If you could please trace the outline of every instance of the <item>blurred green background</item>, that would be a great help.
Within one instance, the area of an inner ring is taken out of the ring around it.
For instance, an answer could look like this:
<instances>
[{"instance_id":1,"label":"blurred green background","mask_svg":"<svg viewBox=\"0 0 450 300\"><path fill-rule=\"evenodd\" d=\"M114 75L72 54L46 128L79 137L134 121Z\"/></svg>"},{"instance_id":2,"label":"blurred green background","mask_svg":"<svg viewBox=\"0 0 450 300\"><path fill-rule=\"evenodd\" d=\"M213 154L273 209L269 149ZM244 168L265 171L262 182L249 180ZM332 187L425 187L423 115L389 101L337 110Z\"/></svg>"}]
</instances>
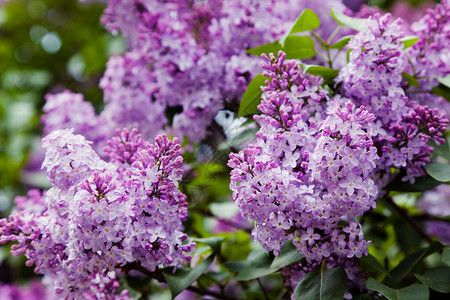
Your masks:
<instances>
[{"instance_id":1,"label":"blurred green background","mask_svg":"<svg viewBox=\"0 0 450 300\"><path fill-rule=\"evenodd\" d=\"M67 89L85 94L85 99L92 102L99 112L102 108L102 92L98 87L98 82L104 71L107 58L111 55L123 52L126 46L122 38L110 35L98 22L105 5L100 3L81 3L77 0L14 0L5 3L0 9L0 185L0 215L8 215L1 212L9 207L12 198L19 194L23 195L31 185L45 185L45 179L25 175L23 169L29 162L29 168L41 168L28 159L34 147L39 147L39 140L42 133L40 118L45 94L59 92Z\"/></svg>"}]
</instances>

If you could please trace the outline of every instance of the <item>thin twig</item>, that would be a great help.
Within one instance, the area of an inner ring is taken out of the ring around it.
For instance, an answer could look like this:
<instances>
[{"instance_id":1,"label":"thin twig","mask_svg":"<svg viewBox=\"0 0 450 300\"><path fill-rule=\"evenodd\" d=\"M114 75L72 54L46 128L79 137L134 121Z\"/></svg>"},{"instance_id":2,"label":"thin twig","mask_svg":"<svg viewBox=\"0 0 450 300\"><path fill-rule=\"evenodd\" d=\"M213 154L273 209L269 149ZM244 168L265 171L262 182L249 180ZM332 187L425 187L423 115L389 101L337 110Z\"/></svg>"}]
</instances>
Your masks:
<instances>
[{"instance_id":1,"label":"thin twig","mask_svg":"<svg viewBox=\"0 0 450 300\"><path fill-rule=\"evenodd\" d=\"M267 291L263 285L260 278L258 278L256 279L258 283L260 288L264 295L264 298L265 300L269 300L268 296L268 292Z\"/></svg>"},{"instance_id":2,"label":"thin twig","mask_svg":"<svg viewBox=\"0 0 450 300\"><path fill-rule=\"evenodd\" d=\"M149 277L154 279L161 283L167 283L160 269L158 269L153 272L152 272L138 264L128 264L126 269L128 270L128 271L133 269L138 271L145 275L149 276ZM219 293L202 288L199 288L194 286L190 286L185 289L201 295L207 295L212 296L218 299L231 300L237 300L238 298L231 297L229 296L223 295Z\"/></svg>"},{"instance_id":3,"label":"thin twig","mask_svg":"<svg viewBox=\"0 0 450 300\"><path fill-rule=\"evenodd\" d=\"M340 25L337 27L336 28L330 36L327 41L328 46L330 46L332 42L333 39L342 27L342 25Z\"/></svg>"}]
</instances>

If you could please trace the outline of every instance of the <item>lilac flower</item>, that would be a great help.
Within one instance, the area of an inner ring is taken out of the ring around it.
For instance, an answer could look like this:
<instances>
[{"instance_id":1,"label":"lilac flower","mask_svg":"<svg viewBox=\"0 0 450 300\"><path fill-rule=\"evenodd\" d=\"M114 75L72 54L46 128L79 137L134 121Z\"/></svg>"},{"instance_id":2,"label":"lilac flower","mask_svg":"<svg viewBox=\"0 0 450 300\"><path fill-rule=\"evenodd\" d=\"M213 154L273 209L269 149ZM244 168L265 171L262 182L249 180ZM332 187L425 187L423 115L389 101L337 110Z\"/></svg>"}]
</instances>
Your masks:
<instances>
[{"instance_id":1,"label":"lilac flower","mask_svg":"<svg viewBox=\"0 0 450 300\"><path fill-rule=\"evenodd\" d=\"M448 57L450 54L450 50L447 46L450 42L450 4L447 0L443 0L441 4L437 4L433 9L427 9L425 15L419 20L411 25L412 34L418 36L419 40L412 47L407 49L408 56L412 67L409 67L407 71L418 79L421 88L409 87L407 91L409 96L421 105L427 105L433 108L438 108L448 115L450 112L450 104L444 98L425 92L416 92L419 91L429 91L440 83L435 79L439 77L444 77L450 74L450 64Z\"/></svg>"},{"instance_id":2,"label":"lilac flower","mask_svg":"<svg viewBox=\"0 0 450 300\"><path fill-rule=\"evenodd\" d=\"M26 255L28 266L35 265L35 272L49 277L56 295L70 299L84 298L89 299L129 299L126 291L118 294L118 277L123 274L122 270L138 265L151 271L161 267L173 266L178 267L190 258L186 253L191 251L195 244L191 242L183 243L188 237L182 231L182 223L187 217L186 196L179 191L177 182L182 176L180 150L177 138L170 140L165 136L158 136L154 145L145 142L136 130L117 131L118 136L108 142L107 152L114 160L108 164L99 158L82 136L72 134L71 130L57 130L42 140L47 150L44 164L53 187L43 196L33 191L29 193L34 202L39 202L44 209L37 210L30 206L22 205L24 199L18 198L18 208L9 218L0 220L1 244L12 241L19 243L12 246L12 255ZM144 184L147 170L153 170L154 180L149 184Z\"/></svg>"},{"instance_id":3,"label":"lilac flower","mask_svg":"<svg viewBox=\"0 0 450 300\"><path fill-rule=\"evenodd\" d=\"M445 142L441 137L448 124L447 118L436 110L432 110L425 106L418 105L408 97L402 87L402 72L408 68L408 61L413 53L406 53L400 40L404 36L400 29L401 20L390 21L390 14L382 16L375 14L368 22L369 30L358 33L349 43L349 47L352 49L349 62L339 73L338 80L342 82L342 93L353 100L358 105L365 105L368 111L374 114L376 118L376 132L373 133L375 145L380 156L377 168L373 175L379 186L383 186L396 175L391 172L392 167L406 170L406 175L403 180L413 182L417 176L425 175L424 167L429 161L429 155L433 150L426 142L432 137L438 144Z\"/></svg>"},{"instance_id":4,"label":"lilac flower","mask_svg":"<svg viewBox=\"0 0 450 300\"><path fill-rule=\"evenodd\" d=\"M112 136L115 128L139 128L144 137L152 139L163 131L184 140L185 136L192 143L199 143L206 135L207 129L217 112L230 102L239 102L250 80L261 71L258 58L245 53L246 50L281 38L304 8L315 8L322 22L318 32L325 37L329 36L336 24L329 13L331 8L344 12L345 6L339 1L327 1L319 7L313 7L309 1L299 0L265 1L248 0L180 1L142 0L109 0L101 21L113 34L121 33L128 42L128 50L124 55L111 57L99 86L104 90L105 109L98 116L85 122L101 125L101 131L91 131L88 139L94 141L96 149L102 149L106 140ZM54 120L53 127L60 129L67 128L56 116L56 111L68 111L59 102L43 119ZM307 86L302 95L317 95ZM76 133L86 133L78 131L83 124L73 124ZM73 108L77 116L83 107L88 105ZM346 34L342 31L339 36Z\"/></svg>"},{"instance_id":5,"label":"lilac flower","mask_svg":"<svg viewBox=\"0 0 450 300\"><path fill-rule=\"evenodd\" d=\"M57 94L47 94L45 97L46 102L43 108L44 115L42 116L41 120L44 126L44 132L46 135L56 130L74 128L74 133L84 135L87 139L92 141L97 139L101 136L98 131L100 124L98 124L97 118L93 107L91 103L84 100L83 95L70 92L71 91L65 91Z\"/></svg>"},{"instance_id":6,"label":"lilac flower","mask_svg":"<svg viewBox=\"0 0 450 300\"><path fill-rule=\"evenodd\" d=\"M263 66L266 70L264 74L270 78L266 84L259 109L264 113L255 117L261 127L257 135L257 140L238 154L230 154L231 184L234 199L240 208L243 217L253 219L255 226L252 235L265 249L278 255L282 243L292 239L297 249L310 263L319 261L330 256L346 258L353 254L359 257L368 251L365 247L370 243L365 241L359 227L355 228L355 219L373 206L378 190L369 176L378 157L367 126L376 118L363 107L357 109L350 101L342 105L342 98L329 103L327 93L320 85L320 78L304 75L300 67L293 61L285 61L284 53L280 52L277 57L266 57ZM341 219L351 225L351 230L344 231L337 225ZM342 232L343 239L333 240L330 235L333 231ZM367 195L367 201L355 201L354 194ZM302 91L295 97L288 97L287 90Z\"/></svg>"}]
</instances>

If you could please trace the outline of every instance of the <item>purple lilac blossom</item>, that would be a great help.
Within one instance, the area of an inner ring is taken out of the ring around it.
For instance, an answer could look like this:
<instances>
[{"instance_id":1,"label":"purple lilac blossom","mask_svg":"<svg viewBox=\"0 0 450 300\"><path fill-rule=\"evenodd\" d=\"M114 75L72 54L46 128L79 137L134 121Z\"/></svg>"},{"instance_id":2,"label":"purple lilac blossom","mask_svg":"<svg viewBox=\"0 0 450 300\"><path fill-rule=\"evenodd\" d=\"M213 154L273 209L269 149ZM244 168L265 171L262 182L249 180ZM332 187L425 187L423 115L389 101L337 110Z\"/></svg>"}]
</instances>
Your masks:
<instances>
[{"instance_id":1,"label":"purple lilac blossom","mask_svg":"<svg viewBox=\"0 0 450 300\"><path fill-rule=\"evenodd\" d=\"M237 100L243 93L251 77L260 72L257 58L245 54L244 50L275 40L280 37L301 10L290 9L289 1L271 2L241 1L212 1L208 2L180 1L165 3L158 1L109 1L102 21L109 30L122 32L129 42L130 49L141 58L142 65L153 78L140 80L148 86L150 82L154 82L155 90L150 91L151 95L143 97L148 106L157 106L163 110L172 107L179 107L183 111L176 114L169 129L172 133L181 138L188 137L191 142L198 142L205 136L207 127L222 106L224 100ZM131 98L124 100L117 97L118 89L124 86L113 86L108 78L104 77L102 87L112 91L110 99L105 94L107 103L103 114L117 115L117 109L113 108L124 101L130 101L131 105L128 109L133 109L135 100ZM140 128L149 127L160 131L169 121L165 119L148 120L163 114L148 114L147 119L134 118ZM129 127L127 122L118 122L115 127ZM121 78L125 82L130 81L126 75ZM133 93L142 93L139 89Z\"/></svg>"},{"instance_id":2,"label":"purple lilac blossom","mask_svg":"<svg viewBox=\"0 0 450 300\"><path fill-rule=\"evenodd\" d=\"M244 218L254 221L253 237L267 250L279 255L283 243L291 240L310 266L319 264L324 259L329 265L333 262L346 268L347 260L367 255L369 242L365 240L360 225L355 219L376 205L377 187L369 177L378 159L377 152L371 139L371 131L366 126L376 118L362 106L358 108L345 99L337 98L331 101L326 90L321 87L322 79L311 75L305 75L296 61L284 61L285 54L279 51L278 58L271 54L262 65L265 70L264 75L270 78L263 89L262 103L257 108L263 113L254 117L261 127L257 134L257 141L237 154L231 153L228 165L232 168L230 188Z\"/></svg>"},{"instance_id":3,"label":"purple lilac blossom","mask_svg":"<svg viewBox=\"0 0 450 300\"><path fill-rule=\"evenodd\" d=\"M102 136L89 138L96 141L112 136L114 128L127 128L138 127L145 138L152 138L163 130L184 140L186 136L190 142L198 143L205 137L208 126L226 102L238 102L243 94L247 85L253 77L261 71L258 58L245 53L247 49L278 40L291 27L293 22L303 9L311 6L310 2L302 0L260 1L252 0L210 1L109 0L101 21L112 33L121 33L128 41L129 51L125 55L111 57L107 65L107 69L100 83L104 93L105 108L97 122L110 130ZM322 24L319 30L320 35L329 36L336 24L330 14L330 8L344 12L345 6L339 1L326 1L316 9ZM172 120L168 119L163 112L174 109L176 112Z\"/></svg>"},{"instance_id":4,"label":"purple lilac blossom","mask_svg":"<svg viewBox=\"0 0 450 300\"><path fill-rule=\"evenodd\" d=\"M44 97L46 102L43 108L43 116L40 118L44 126L44 135L47 135L56 130L61 129L74 128L74 133L83 135L87 139L94 142L94 146L97 152L104 146L103 141L107 132L106 123L99 120L91 103L84 100L84 95L77 93L73 93L67 90L57 94L48 94Z\"/></svg>"},{"instance_id":5,"label":"purple lilac blossom","mask_svg":"<svg viewBox=\"0 0 450 300\"><path fill-rule=\"evenodd\" d=\"M41 299L52 300L57 299L55 295L50 291L48 291L46 287L41 282L37 280L33 280L28 283L27 286L21 286L14 284L6 284L0 283L0 299L5 300L43 300Z\"/></svg>"},{"instance_id":6,"label":"purple lilac blossom","mask_svg":"<svg viewBox=\"0 0 450 300\"><path fill-rule=\"evenodd\" d=\"M413 35L414 34L411 29L411 24L417 21L424 16L424 12L428 9L433 7L434 3L431 1L425 1L417 5L413 5L409 2L405 1L395 1L390 9L390 11L394 17L403 19L402 30L409 35Z\"/></svg>"},{"instance_id":7,"label":"purple lilac blossom","mask_svg":"<svg viewBox=\"0 0 450 300\"><path fill-rule=\"evenodd\" d=\"M177 139L170 140L164 135L158 136L154 145L144 141L136 130L117 131L118 136L108 141L105 151L112 160L108 163L102 160L82 136L73 134L73 130L56 130L42 140L47 151L43 165L53 187L45 194L30 190L28 202L22 196L16 199L17 207L9 218L0 220L0 243L17 242L11 249L13 256L26 255L28 266L35 265L35 273L44 274L58 296L73 299L85 298L90 299L128 299L127 291L116 294L119 286L118 279L129 269L140 267L153 271L158 267L179 266L191 258L187 254L196 245L191 241L184 243L188 236L182 232L182 223L187 217L187 197L178 190L178 182L182 177L180 146Z\"/></svg>"},{"instance_id":8,"label":"purple lilac blossom","mask_svg":"<svg viewBox=\"0 0 450 300\"><path fill-rule=\"evenodd\" d=\"M431 220L426 222L426 229L428 233L434 236L445 245L450 245L450 224L445 221Z\"/></svg>"},{"instance_id":9,"label":"purple lilac blossom","mask_svg":"<svg viewBox=\"0 0 450 300\"><path fill-rule=\"evenodd\" d=\"M417 43L407 50L407 52L410 63L409 73L417 78L421 88L408 87L407 93L410 98L422 105L427 105L433 108L438 108L449 116L450 112L450 104L442 97L426 92L417 92L420 91L429 91L440 83L436 79L450 75L450 49L448 45L450 45L450 3L445 0L440 4L436 4L435 9L427 9L425 15L419 20L411 25L412 33L420 38Z\"/></svg>"},{"instance_id":10,"label":"purple lilac blossom","mask_svg":"<svg viewBox=\"0 0 450 300\"><path fill-rule=\"evenodd\" d=\"M432 217L434 216L439 217L446 217L450 216L450 185L442 184L437 187L433 190L425 192L419 200L417 206L422 209L425 214ZM448 222L436 220L430 220L425 222L427 232L432 235L436 237L443 243L447 245L450 244L450 226Z\"/></svg>"},{"instance_id":11,"label":"purple lilac blossom","mask_svg":"<svg viewBox=\"0 0 450 300\"><path fill-rule=\"evenodd\" d=\"M448 119L436 110L432 110L425 106L420 106L406 95L402 85L402 73L408 66L408 58L401 39L405 35L400 31L401 20L399 19L391 22L390 14L383 15L375 14L367 22L368 30L360 32L351 39L348 45L351 50L349 62L339 73L338 81L342 83L342 93L358 105L364 105L376 117L372 132L374 142L380 156L377 169L372 176L381 188L395 176L391 171L391 166L398 169L405 168L406 174L402 180L413 182L417 176L425 175L424 167L429 161L429 155L434 149L426 144L430 138L435 140L438 144L445 142L442 138L442 133L447 127Z\"/></svg>"}]
</instances>

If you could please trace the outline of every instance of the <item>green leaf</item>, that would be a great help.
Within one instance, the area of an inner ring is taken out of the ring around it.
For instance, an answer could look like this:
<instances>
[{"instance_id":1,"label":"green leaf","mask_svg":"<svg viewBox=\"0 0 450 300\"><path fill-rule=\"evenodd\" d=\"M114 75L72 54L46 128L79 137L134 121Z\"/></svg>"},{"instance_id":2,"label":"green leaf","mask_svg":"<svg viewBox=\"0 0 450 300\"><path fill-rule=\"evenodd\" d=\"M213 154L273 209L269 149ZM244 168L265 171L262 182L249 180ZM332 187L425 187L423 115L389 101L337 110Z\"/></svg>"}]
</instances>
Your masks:
<instances>
[{"instance_id":1,"label":"green leaf","mask_svg":"<svg viewBox=\"0 0 450 300\"><path fill-rule=\"evenodd\" d=\"M433 269L427 270L423 275L415 274L415 277L421 282L431 289L438 291L442 293L450 293L450 267L446 266L441 266L443 267L438 267Z\"/></svg>"},{"instance_id":2,"label":"green leaf","mask_svg":"<svg viewBox=\"0 0 450 300\"><path fill-rule=\"evenodd\" d=\"M411 75L405 72L402 73L405 80L410 86L416 87L420 87L420 85L418 81Z\"/></svg>"},{"instance_id":3,"label":"green leaf","mask_svg":"<svg viewBox=\"0 0 450 300\"><path fill-rule=\"evenodd\" d=\"M295 36L291 35L286 38L283 50L286 54L286 59L301 59L310 58L315 55L314 42L311 37L307 36Z\"/></svg>"},{"instance_id":4,"label":"green leaf","mask_svg":"<svg viewBox=\"0 0 450 300\"><path fill-rule=\"evenodd\" d=\"M415 230L409 222L405 222L404 218L396 217L393 226L395 234L397 239L397 243L400 247L401 250L405 253L410 253L413 251L418 250L421 246L421 242L423 241L423 237Z\"/></svg>"},{"instance_id":5,"label":"green leaf","mask_svg":"<svg viewBox=\"0 0 450 300\"><path fill-rule=\"evenodd\" d=\"M341 25L343 25L351 28L358 31L362 31L367 29L367 25L366 27L365 24L366 19L363 19L350 17L340 12L333 10L331 10L331 14L334 19Z\"/></svg>"},{"instance_id":6,"label":"green leaf","mask_svg":"<svg viewBox=\"0 0 450 300\"><path fill-rule=\"evenodd\" d=\"M223 237L210 237L208 238L195 238L194 241L195 242L203 243L206 244L211 247L211 249L217 253L220 253L221 251L221 247L222 243L225 238Z\"/></svg>"},{"instance_id":7,"label":"green leaf","mask_svg":"<svg viewBox=\"0 0 450 300\"><path fill-rule=\"evenodd\" d=\"M271 268L275 269L279 269L291 264L299 261L303 258L301 254L298 253L296 248L292 243L292 241L288 241L290 242L285 243L283 248L280 252L280 255L275 257L271 265Z\"/></svg>"},{"instance_id":8,"label":"green leaf","mask_svg":"<svg viewBox=\"0 0 450 300\"><path fill-rule=\"evenodd\" d=\"M313 11L309 9L305 9L296 20L293 26L292 27L284 36L280 41L280 43L283 47L285 45L285 41L288 36L294 33L296 33L306 31L310 31L319 27L320 25L320 21L317 15Z\"/></svg>"},{"instance_id":9,"label":"green leaf","mask_svg":"<svg viewBox=\"0 0 450 300\"><path fill-rule=\"evenodd\" d=\"M450 181L450 166L449 164L441 163L431 163L427 165L426 164L425 169L429 175L433 177L435 179L442 182L446 182Z\"/></svg>"},{"instance_id":10,"label":"green leaf","mask_svg":"<svg viewBox=\"0 0 450 300\"><path fill-rule=\"evenodd\" d=\"M178 268L174 274L172 267L163 269L162 273L166 281L169 286L173 299L181 292L187 288L199 278L209 267L217 254L213 253L196 267L192 269L182 268Z\"/></svg>"},{"instance_id":11,"label":"green leaf","mask_svg":"<svg viewBox=\"0 0 450 300\"><path fill-rule=\"evenodd\" d=\"M414 45L419 39L419 37L417 36L406 36L401 39L401 41L404 45L404 49L406 49Z\"/></svg>"},{"instance_id":12,"label":"green leaf","mask_svg":"<svg viewBox=\"0 0 450 300\"><path fill-rule=\"evenodd\" d=\"M342 300L347 288L347 276L343 268L339 267L331 269L309 272L300 282L295 289L294 294L294 298L297 300L312 300L316 299L325 300Z\"/></svg>"},{"instance_id":13,"label":"green leaf","mask_svg":"<svg viewBox=\"0 0 450 300\"><path fill-rule=\"evenodd\" d=\"M388 272L378 261L373 255L369 254L366 256L362 256L359 260L359 267L363 269L368 271L372 271L377 274L381 273L382 274L386 276L390 276Z\"/></svg>"},{"instance_id":14,"label":"green leaf","mask_svg":"<svg viewBox=\"0 0 450 300\"><path fill-rule=\"evenodd\" d=\"M339 70L334 69L321 66L313 65L308 65L304 64L303 67L304 73L309 73L316 76L320 76L327 80L332 79L338 75L339 74Z\"/></svg>"},{"instance_id":15,"label":"green leaf","mask_svg":"<svg viewBox=\"0 0 450 300\"><path fill-rule=\"evenodd\" d=\"M289 32L289 34L306 31L309 31L317 28L320 26L320 22L319 18L315 12L309 9L305 9L300 15L295 22L293 26Z\"/></svg>"},{"instance_id":16,"label":"green leaf","mask_svg":"<svg viewBox=\"0 0 450 300\"><path fill-rule=\"evenodd\" d=\"M450 141L448 138L447 141L444 143L439 145L438 146L434 140L430 140L429 145L433 147L434 149L433 154L434 154L443 158L450 162Z\"/></svg>"},{"instance_id":17,"label":"green leaf","mask_svg":"<svg viewBox=\"0 0 450 300\"><path fill-rule=\"evenodd\" d=\"M377 291L390 300L423 300L429 298L429 291L427 287L423 285L419 284L412 285L408 287L399 290L391 288L379 282L372 278L369 278L366 283L366 287L371 290Z\"/></svg>"},{"instance_id":18,"label":"green leaf","mask_svg":"<svg viewBox=\"0 0 450 300\"><path fill-rule=\"evenodd\" d=\"M446 246L443 251L443 253L441 257L442 262L446 263L449 267L450 265L450 246Z\"/></svg>"},{"instance_id":19,"label":"green leaf","mask_svg":"<svg viewBox=\"0 0 450 300\"><path fill-rule=\"evenodd\" d=\"M350 54L352 50L353 49L348 49L346 53L346 56L347 64L350 60Z\"/></svg>"},{"instance_id":20,"label":"green leaf","mask_svg":"<svg viewBox=\"0 0 450 300\"><path fill-rule=\"evenodd\" d=\"M235 279L241 281L250 280L265 276L269 274L277 272L281 268L285 266L299 261L303 258L297 251L292 242L286 242L279 256L275 257L271 254L262 249L251 252L246 261L236 261L226 262L225 265L230 269L238 273Z\"/></svg>"},{"instance_id":21,"label":"green leaf","mask_svg":"<svg viewBox=\"0 0 450 300\"><path fill-rule=\"evenodd\" d=\"M269 53L274 53L272 54L277 55L279 51L283 49L283 48L279 41L276 41L272 43L269 43L253 48L246 50L246 53L255 55L260 56L264 53L267 55L271 54Z\"/></svg>"},{"instance_id":22,"label":"green leaf","mask_svg":"<svg viewBox=\"0 0 450 300\"><path fill-rule=\"evenodd\" d=\"M139 278L127 276L126 278L123 278L119 280L120 284L119 293L124 290L126 289L128 293L128 296L132 299L140 299L143 295L131 284L136 282L133 280L137 279L139 281L143 281ZM147 282L147 283L151 281L151 278L147 278L143 280ZM144 284L141 288L145 286Z\"/></svg>"},{"instance_id":23,"label":"green leaf","mask_svg":"<svg viewBox=\"0 0 450 300\"><path fill-rule=\"evenodd\" d=\"M240 117L249 115L257 112L257 107L261 101L261 97L262 93L261 86L265 84L265 81L270 78L261 75L263 74L257 74L249 84L242 98L241 104L240 104L238 116Z\"/></svg>"},{"instance_id":24,"label":"green leaf","mask_svg":"<svg viewBox=\"0 0 450 300\"><path fill-rule=\"evenodd\" d=\"M341 50L342 49L347 45L350 40L350 39L354 37L354 35L348 35L350 36L345 36L339 39L337 42L330 46L331 49L337 49Z\"/></svg>"},{"instance_id":25,"label":"green leaf","mask_svg":"<svg viewBox=\"0 0 450 300\"><path fill-rule=\"evenodd\" d=\"M436 95L440 96L444 98L448 101L450 101L450 87L447 86L443 84L439 84L439 85L433 88L432 87L431 93L435 94Z\"/></svg>"},{"instance_id":26,"label":"green leaf","mask_svg":"<svg viewBox=\"0 0 450 300\"><path fill-rule=\"evenodd\" d=\"M240 212L240 210L238 206L235 202L231 201L227 201L229 202L214 202L210 204L209 203L209 208L212 214L217 217L222 218L228 218L230 219Z\"/></svg>"},{"instance_id":27,"label":"green leaf","mask_svg":"<svg viewBox=\"0 0 450 300\"><path fill-rule=\"evenodd\" d=\"M450 88L450 75L447 75L447 76L439 78L438 79L438 80L440 83L448 88Z\"/></svg>"},{"instance_id":28,"label":"green leaf","mask_svg":"<svg viewBox=\"0 0 450 300\"><path fill-rule=\"evenodd\" d=\"M443 183L427 175L415 178L415 181L412 185L411 183L402 181L402 178L406 175L402 172L393 179L384 189L389 191L412 192L421 192L433 189L434 188Z\"/></svg>"},{"instance_id":29,"label":"green leaf","mask_svg":"<svg viewBox=\"0 0 450 300\"><path fill-rule=\"evenodd\" d=\"M239 272L235 278L235 279L239 281L245 281L254 279L268 275L277 271L278 270L270 267L273 261L273 257L267 252L263 250L259 250L250 254L248 260L244 262L233 262L225 263L226 266L233 270Z\"/></svg>"},{"instance_id":30,"label":"green leaf","mask_svg":"<svg viewBox=\"0 0 450 300\"><path fill-rule=\"evenodd\" d=\"M429 255L443 248L442 244L438 242L433 242L429 247L421 249L409 255L398 264L390 273L391 277L386 277L383 281L384 284L392 285L398 282L404 278L413 269L416 264Z\"/></svg>"}]
</instances>

